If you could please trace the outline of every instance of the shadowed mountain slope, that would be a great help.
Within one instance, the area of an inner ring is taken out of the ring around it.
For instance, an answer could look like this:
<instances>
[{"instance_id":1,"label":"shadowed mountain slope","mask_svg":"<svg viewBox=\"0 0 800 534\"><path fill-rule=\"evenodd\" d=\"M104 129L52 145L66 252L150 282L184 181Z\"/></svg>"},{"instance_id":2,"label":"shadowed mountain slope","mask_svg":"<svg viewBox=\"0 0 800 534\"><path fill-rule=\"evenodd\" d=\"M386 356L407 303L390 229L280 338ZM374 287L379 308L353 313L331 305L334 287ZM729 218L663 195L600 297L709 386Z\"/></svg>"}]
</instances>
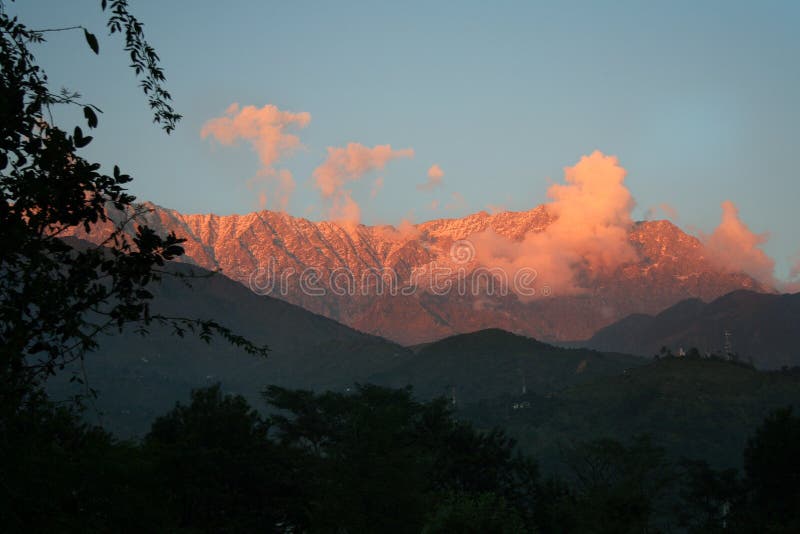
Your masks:
<instances>
[{"instance_id":1,"label":"shadowed mountain slope","mask_svg":"<svg viewBox=\"0 0 800 534\"><path fill-rule=\"evenodd\" d=\"M257 343L269 345L271 352L267 358L252 356L220 339L206 343L190 332L183 337L174 336L171 328L152 325L147 336L138 335L131 327L123 332L101 337L99 350L86 356L85 367L90 386L98 390L99 396L90 415L102 412L100 419L108 428L125 436L143 433L153 419L187 397L191 389L219 381L226 391L244 394L257 406L261 406L260 391L268 384L296 387L340 390L377 372L384 370L410 355L410 351L392 342L360 332L281 300L255 294L245 287L221 275L213 275L197 267L175 264L169 267L184 273L194 272L201 276L190 280L191 288L182 280L167 276L162 283L152 289L155 298L151 307L154 314L214 320ZM64 373L52 384L51 393L57 399L81 391L75 384L68 384L69 373Z\"/></svg>"},{"instance_id":2,"label":"shadowed mountain slope","mask_svg":"<svg viewBox=\"0 0 800 534\"><path fill-rule=\"evenodd\" d=\"M629 367L646 364L646 359L622 354L607 354L585 349L565 349L552 346L532 339L496 329L489 329L468 334L459 335L416 347L414 355L400 362L388 371L372 377L375 382L398 387L412 384L418 395L424 398L455 395L456 403L466 403L507 394L519 394L524 390L540 394L548 394L571 385L587 382L601 377L619 374Z\"/></svg>"},{"instance_id":3,"label":"shadowed mountain slope","mask_svg":"<svg viewBox=\"0 0 800 534\"><path fill-rule=\"evenodd\" d=\"M694 299L685 300L655 315L632 315L599 331L582 345L605 351L617 351L646 356L652 356L665 346L676 352L681 348L697 347L702 353L709 352L722 353L725 345L725 331L729 332L733 350L741 360L751 361L760 368L775 368L800 365L800 346L797 341L800 330L800 294L767 294L741 290L725 295L709 303Z\"/></svg>"}]
</instances>

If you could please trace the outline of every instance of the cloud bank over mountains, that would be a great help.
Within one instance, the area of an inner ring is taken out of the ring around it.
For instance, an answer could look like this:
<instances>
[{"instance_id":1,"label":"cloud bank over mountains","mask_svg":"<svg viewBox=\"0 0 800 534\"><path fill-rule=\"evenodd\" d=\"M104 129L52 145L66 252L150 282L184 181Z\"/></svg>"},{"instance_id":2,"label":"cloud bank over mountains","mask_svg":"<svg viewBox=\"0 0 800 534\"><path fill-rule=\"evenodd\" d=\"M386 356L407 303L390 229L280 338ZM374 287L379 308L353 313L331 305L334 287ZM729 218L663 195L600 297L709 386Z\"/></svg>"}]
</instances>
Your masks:
<instances>
[{"instance_id":1,"label":"cloud bank over mountains","mask_svg":"<svg viewBox=\"0 0 800 534\"><path fill-rule=\"evenodd\" d=\"M579 293L585 285L581 277L601 275L637 259L627 236L633 224L632 211L636 203L625 183L627 173L615 157L595 151L564 170L564 182L551 185L546 192L550 201L544 206L555 220L543 231L529 233L517 242L487 230L472 236L480 263L486 266L514 270L524 266L535 266L539 276L557 284L571 293ZM222 116L210 119L203 125L200 134L203 139L213 139L226 147L244 141L259 156L260 168L245 182L257 191L260 207L285 212L296 186L293 173L278 165L304 147L297 133L311 123L311 113L286 111L269 104L260 108L232 103ZM392 160L411 159L416 155L413 148L395 149L389 143L369 146L353 141L342 147L328 147L324 159L313 171L311 179L321 198L321 205L328 219L354 226L361 221L362 208L354 197L353 186L367 176L381 173ZM742 220L734 202L727 200L722 203L722 219L710 234L697 233L709 258L725 271L747 273L769 287L790 287L775 278L775 262L762 248L770 236L753 232ZM415 187L426 194L442 187L445 173L438 163L428 168L426 181ZM672 220L677 219L677 210L666 202L646 211L648 219L662 213ZM384 177L378 174L372 182L369 198L374 199L384 187ZM464 197L457 191L452 191L445 210L464 205ZM798 259L790 277L799 277L800 263ZM425 201L431 209L438 209L440 201Z\"/></svg>"}]
</instances>

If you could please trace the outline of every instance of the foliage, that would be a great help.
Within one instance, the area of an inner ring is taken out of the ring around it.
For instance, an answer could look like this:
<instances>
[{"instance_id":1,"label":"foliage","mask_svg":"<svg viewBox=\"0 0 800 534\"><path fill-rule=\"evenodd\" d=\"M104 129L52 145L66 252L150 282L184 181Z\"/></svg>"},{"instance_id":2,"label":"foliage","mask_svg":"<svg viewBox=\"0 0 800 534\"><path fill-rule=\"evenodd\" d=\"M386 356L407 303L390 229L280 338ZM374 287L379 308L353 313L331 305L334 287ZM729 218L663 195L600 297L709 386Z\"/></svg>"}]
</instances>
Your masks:
<instances>
[{"instance_id":1,"label":"foliage","mask_svg":"<svg viewBox=\"0 0 800 534\"><path fill-rule=\"evenodd\" d=\"M178 525L183 528L209 532L249 532L276 525L295 525L303 523L302 503L306 499L295 471L296 462L292 453L275 445L267 439L268 426L259 414L249 406L242 396L223 395L219 384L208 388L193 391L190 405L177 404L172 411L156 420L145 441L145 450L156 466L156 478L169 495L168 506L175 511Z\"/></svg>"},{"instance_id":2,"label":"foliage","mask_svg":"<svg viewBox=\"0 0 800 534\"><path fill-rule=\"evenodd\" d=\"M256 346L213 321L151 315L148 308L152 295L147 286L161 278L164 263L183 255L182 240L174 234L159 237L152 228L133 223L142 210L124 188L132 179L115 165L109 174L101 172L101 165L82 158L79 151L93 140L78 125L70 132L52 124L50 109L56 105L80 105L89 128L97 127L97 107L81 104L76 92L51 93L47 77L30 51L30 44L44 41L45 30L33 30L8 15L0 2L0 220L0 378L3 384L0 402L17 406L48 377L95 347L97 334L136 321L146 325L154 321L171 325L179 335L190 329L207 339L215 332L252 353L266 354L266 348ZM141 23L128 12L126 0L102 1L101 8L109 10L109 31L125 34L125 45L157 121L169 132L180 117L169 105L170 95L163 87L164 77L155 52L144 38ZM77 228L87 233L101 225L112 229L99 247L63 238ZM94 35L83 29L89 47L97 54L100 46ZM122 215L112 221L110 209Z\"/></svg>"},{"instance_id":3,"label":"foliage","mask_svg":"<svg viewBox=\"0 0 800 534\"><path fill-rule=\"evenodd\" d=\"M566 460L571 469L572 479L572 514L578 531L599 533L644 532L656 523L672 478L663 450L653 445L648 436L638 436L628 445L609 439L603 439L576 445L565 452Z\"/></svg>"},{"instance_id":4,"label":"foliage","mask_svg":"<svg viewBox=\"0 0 800 534\"><path fill-rule=\"evenodd\" d=\"M500 534L509 534L526 532L525 526L517 511L507 504L505 500L493 493L461 494L456 493L447 497L435 510L422 530L423 534L451 533L455 532L481 534L489 532Z\"/></svg>"},{"instance_id":5,"label":"foliage","mask_svg":"<svg viewBox=\"0 0 800 534\"><path fill-rule=\"evenodd\" d=\"M708 533L723 532L730 521L729 517L731 508L734 504L741 504L743 492L743 486L735 469L729 469L718 471L710 467L707 462L695 460L683 460L682 465L682 472L679 504L675 510L679 525L692 533Z\"/></svg>"},{"instance_id":6,"label":"foliage","mask_svg":"<svg viewBox=\"0 0 800 534\"><path fill-rule=\"evenodd\" d=\"M676 470L666 461L662 450L643 436L625 443L609 440L582 442L564 452L571 469L569 477L539 480L533 460L512 454L510 441L501 432L481 433L454 419L444 402L415 403L407 391L361 386L348 394L269 389L266 396L281 413L264 419L241 396L227 395L216 385L193 392L190 403L178 405L156 421L143 444L120 442L101 430L83 424L76 413L33 395L12 416L11 432L0 435L0 519L6 531L113 532L555 532L663 532L678 527L688 532L797 532L797 473L792 455L800 446L797 429L800 419L785 410L769 416L747 445L746 474L715 470L702 462L686 461Z\"/></svg>"},{"instance_id":7,"label":"foliage","mask_svg":"<svg viewBox=\"0 0 800 534\"><path fill-rule=\"evenodd\" d=\"M125 35L125 51L130 55L131 67L141 79L140 86L148 99L148 103L154 114L153 121L161 125L168 134L174 129L181 116L175 112L170 103L171 96L164 87L165 78L163 70L159 65L159 58L155 50L144 38L143 25L129 12L127 0L101 0L101 8L110 13L107 24L110 34L120 33ZM86 32L87 40L94 52L98 54L98 47L95 38L93 46L91 39L92 35Z\"/></svg>"},{"instance_id":8,"label":"foliage","mask_svg":"<svg viewBox=\"0 0 800 534\"><path fill-rule=\"evenodd\" d=\"M706 460L715 469L741 468L746 438L771 411L789 405L800 406L800 375L795 373L759 371L745 364L714 359L676 358L661 359L614 376L567 388L551 395L506 396L463 407L459 414L480 428L487 428L500 422L510 435L518 440L523 449L537 458L544 472L557 472L563 468L559 453L565 444L583 442L605 437L626 441L642 433L649 434L674 463L683 458ZM522 409L512 409L524 401L529 404Z\"/></svg>"},{"instance_id":9,"label":"foliage","mask_svg":"<svg viewBox=\"0 0 800 534\"><path fill-rule=\"evenodd\" d=\"M31 395L25 399L24 404L12 413L2 414L6 425L0 436L0 522L5 532L142 532L157 524L165 524L168 520L167 509L152 504L164 501L166 495L156 483L151 461L138 446L118 441L99 428L87 426L71 407L57 406L49 402L41 395Z\"/></svg>"},{"instance_id":10,"label":"foliage","mask_svg":"<svg viewBox=\"0 0 800 534\"><path fill-rule=\"evenodd\" d=\"M453 494L475 496L492 493L518 509L531 504L536 486L538 473L533 462L513 454L514 442L498 430L485 434L478 433L468 425L455 421L445 401L440 399L425 403L414 402L408 389L394 390L371 385L356 386L351 393L292 391L272 386L265 393L266 400L281 412L270 418L276 437L283 446L304 452L315 473L322 474L320 485L312 490L316 494L309 504L314 528L325 531L392 532L418 532L425 523L432 503L442 502L444 507Z\"/></svg>"},{"instance_id":11,"label":"foliage","mask_svg":"<svg viewBox=\"0 0 800 534\"><path fill-rule=\"evenodd\" d=\"M791 407L773 412L767 417L748 442L744 452L744 464L745 482L748 489L748 519L762 526L762 531L775 532L797 532L800 528L800 457L797 452L800 448L800 417L793 414Z\"/></svg>"}]
</instances>

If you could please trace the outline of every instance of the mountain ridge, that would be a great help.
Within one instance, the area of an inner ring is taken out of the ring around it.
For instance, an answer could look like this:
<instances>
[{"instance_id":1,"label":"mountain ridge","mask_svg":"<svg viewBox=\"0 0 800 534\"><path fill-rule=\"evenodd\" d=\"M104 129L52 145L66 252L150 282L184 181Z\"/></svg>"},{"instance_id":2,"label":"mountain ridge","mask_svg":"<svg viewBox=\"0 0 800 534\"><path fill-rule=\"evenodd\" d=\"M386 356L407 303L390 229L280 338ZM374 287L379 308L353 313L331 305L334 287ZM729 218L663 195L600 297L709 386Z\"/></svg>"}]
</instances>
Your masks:
<instances>
[{"instance_id":1,"label":"mountain ridge","mask_svg":"<svg viewBox=\"0 0 800 534\"><path fill-rule=\"evenodd\" d=\"M578 295L537 280L541 298L523 299L513 292L491 294L486 288L470 294L449 293L444 295L432 290L430 278L414 288L413 284L436 269L446 269L453 284L463 272L465 287L476 283L477 262L474 236L490 231L516 245L529 234L544 231L555 219L544 205L525 211L490 214L484 211L459 218L441 218L417 224L368 226L318 222L269 210L240 215L186 214L147 203L148 212L139 219L160 232L173 232L186 238L183 261L218 271L258 292L270 294L360 330L407 345L422 343L460 333L495 327L552 342L587 338L599 329L633 313L656 313L686 298L695 297L708 301L739 288L771 290L746 274L724 271L706 256L701 242L668 221L642 221L632 224L627 237L638 258L606 274L581 270L582 288ZM322 295L302 287L301 274L317 271ZM395 294L378 294L377 287L388 289L382 276L394 277L388 288L396 288ZM92 233L81 237L92 239Z\"/></svg>"},{"instance_id":2,"label":"mountain ridge","mask_svg":"<svg viewBox=\"0 0 800 534\"><path fill-rule=\"evenodd\" d=\"M629 316L598 331L589 339L574 345L641 355L655 355L663 345L676 353L681 349L697 348L702 352L724 353L725 332L729 333L733 351L742 359L751 360L759 367L770 368L800 365L800 358L795 339L800 318L800 293L769 294L738 289L707 303L694 299L687 299L654 315L640 314Z\"/></svg>"}]
</instances>

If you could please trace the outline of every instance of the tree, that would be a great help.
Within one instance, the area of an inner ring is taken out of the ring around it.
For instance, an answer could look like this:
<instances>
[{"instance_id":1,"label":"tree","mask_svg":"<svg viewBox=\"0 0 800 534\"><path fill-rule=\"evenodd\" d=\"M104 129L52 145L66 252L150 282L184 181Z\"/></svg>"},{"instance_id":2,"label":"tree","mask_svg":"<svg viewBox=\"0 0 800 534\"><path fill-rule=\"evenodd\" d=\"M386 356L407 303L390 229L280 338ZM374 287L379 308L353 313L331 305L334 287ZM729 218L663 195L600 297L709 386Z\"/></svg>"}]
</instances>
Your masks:
<instances>
[{"instance_id":1,"label":"tree","mask_svg":"<svg viewBox=\"0 0 800 534\"><path fill-rule=\"evenodd\" d=\"M0 523L4 532L131 532L166 531L161 527L169 524L174 514L164 506L152 506L156 502L165 503L167 495L158 483L152 463L136 445L117 441L102 429L88 425L67 406L55 406L39 394L29 398L12 420L6 420L0 439Z\"/></svg>"},{"instance_id":2,"label":"tree","mask_svg":"<svg viewBox=\"0 0 800 534\"><path fill-rule=\"evenodd\" d=\"M492 524L515 525L522 521L529 531L533 524L534 497L537 492L538 472L535 463L513 452L515 443L499 430L481 433L464 423L454 420L447 401L443 399L422 403L412 398L410 389L394 390L372 385L357 385L350 393L294 391L272 386L265 393L266 400L277 412L269 418L273 435L284 446L302 453L308 473L305 478L309 484L311 531L383 532L418 532L429 522L431 531L441 531L442 525L456 524L473 513ZM492 505L503 506L496 516L487 512Z\"/></svg>"},{"instance_id":3,"label":"tree","mask_svg":"<svg viewBox=\"0 0 800 534\"><path fill-rule=\"evenodd\" d=\"M771 532L797 532L800 528L800 457L797 452L800 448L800 417L794 415L791 408L777 410L767 416L762 424L748 441L744 454L745 485L748 491L748 505L743 516L755 524L754 529Z\"/></svg>"},{"instance_id":4,"label":"tree","mask_svg":"<svg viewBox=\"0 0 800 534\"><path fill-rule=\"evenodd\" d=\"M311 497L308 503L313 531L338 532L418 532L427 513L431 492L428 482L434 459L428 437L421 435L420 428L427 421L435 436L443 424L448 425L449 415L437 407L423 405L412 400L408 390L393 390L370 385L356 387L352 394L329 392L318 394L306 391L294 391L272 386L264 393L267 402L280 411L269 418L277 439L283 446L301 453L308 471L306 479Z\"/></svg>"},{"instance_id":5,"label":"tree","mask_svg":"<svg viewBox=\"0 0 800 534\"><path fill-rule=\"evenodd\" d=\"M91 51L99 53L98 39L82 26L35 31L7 14L4 0L0 4L0 208L0 402L6 411L15 411L47 378L96 347L97 334L137 321L144 332L153 321L172 326L180 336L189 329L207 340L216 333L254 354L266 354L267 348L256 346L215 322L151 315L148 307L153 295L147 288L165 274L164 264L183 255L182 239L175 235L161 236L135 219L143 210L125 188L132 178L114 165L112 173L101 172L101 164L85 160L79 152L93 140L77 125L70 132L52 123L53 106L80 106L89 129L98 126L98 108L81 102L79 94L68 91L51 92L46 75L30 51L30 44L43 42L47 31L82 30ZM109 33L124 35L124 44L157 123L169 134L181 117L172 108L157 54L144 37L142 24L128 11L127 0L101 0L100 7L107 12ZM99 224L111 228L100 246L63 238L71 230L93 231ZM113 209L124 216L113 221L108 213Z\"/></svg>"},{"instance_id":6,"label":"tree","mask_svg":"<svg viewBox=\"0 0 800 534\"><path fill-rule=\"evenodd\" d=\"M566 451L566 459L573 476L572 514L579 532L613 533L624 532L650 532L657 521L660 507L673 478L670 472L663 449L653 445L648 436L637 436L627 445L607 438L579 444Z\"/></svg>"},{"instance_id":7,"label":"tree","mask_svg":"<svg viewBox=\"0 0 800 534\"><path fill-rule=\"evenodd\" d=\"M156 466L155 476L168 494L167 507L175 509L180 527L205 532L238 532L269 531L276 525L299 527L305 523L303 504L307 498L302 487L304 478L295 475L298 468L297 457L292 451L278 446L268 439L268 425L243 397L236 395L225 395L218 384L193 391L189 405L177 404L173 410L156 420L145 440L145 450Z\"/></svg>"},{"instance_id":8,"label":"tree","mask_svg":"<svg viewBox=\"0 0 800 534\"><path fill-rule=\"evenodd\" d=\"M526 532L525 524L515 509L509 506L503 498L491 493L481 493L477 494L454 494L449 496L440 504L422 529L422 534L452 533L456 532L481 534L488 532L502 534L516 534Z\"/></svg>"},{"instance_id":9,"label":"tree","mask_svg":"<svg viewBox=\"0 0 800 534\"><path fill-rule=\"evenodd\" d=\"M676 512L680 525L691 533L707 533L722 532L731 525L731 511L742 503L742 485L734 468L721 471L711 468L706 461L684 460L681 465L682 469L680 499Z\"/></svg>"}]
</instances>

